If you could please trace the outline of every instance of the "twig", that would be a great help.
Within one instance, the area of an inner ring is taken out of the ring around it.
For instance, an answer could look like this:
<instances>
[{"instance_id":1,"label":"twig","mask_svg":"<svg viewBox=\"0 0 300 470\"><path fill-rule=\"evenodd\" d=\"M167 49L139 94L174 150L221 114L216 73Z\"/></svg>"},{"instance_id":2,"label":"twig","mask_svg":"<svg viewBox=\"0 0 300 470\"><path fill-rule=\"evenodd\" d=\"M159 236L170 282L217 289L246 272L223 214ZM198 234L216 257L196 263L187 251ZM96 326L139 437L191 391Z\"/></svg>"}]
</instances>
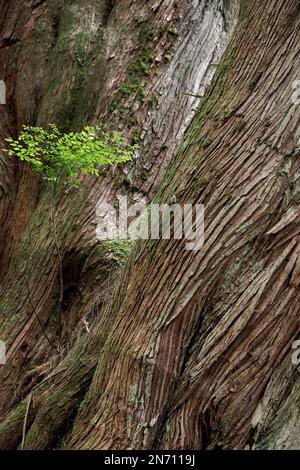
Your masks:
<instances>
[{"instance_id":1,"label":"twig","mask_svg":"<svg viewBox=\"0 0 300 470\"><path fill-rule=\"evenodd\" d=\"M46 382L54 377L59 374L66 371L66 367L63 368L58 370L51 373L44 379L39 383L32 388L32 392L33 391L38 388L45 384Z\"/></svg>"},{"instance_id":2,"label":"twig","mask_svg":"<svg viewBox=\"0 0 300 470\"><path fill-rule=\"evenodd\" d=\"M195 94L185 92L182 94L189 96L195 97L197 98L201 98L204 96Z\"/></svg>"},{"instance_id":3,"label":"twig","mask_svg":"<svg viewBox=\"0 0 300 470\"><path fill-rule=\"evenodd\" d=\"M25 274L25 278L27 291L27 299L29 302L32 308L32 310L34 314L37 319L43 334L50 345L52 347L57 350L57 347L50 339L46 332L38 314L37 311L36 307L33 302L31 296L29 281L27 275ZM32 232L30 227L29 229L29 238L31 246L32 246ZM26 262L26 267L25 272L26 274L27 270L27 260Z\"/></svg>"}]
</instances>

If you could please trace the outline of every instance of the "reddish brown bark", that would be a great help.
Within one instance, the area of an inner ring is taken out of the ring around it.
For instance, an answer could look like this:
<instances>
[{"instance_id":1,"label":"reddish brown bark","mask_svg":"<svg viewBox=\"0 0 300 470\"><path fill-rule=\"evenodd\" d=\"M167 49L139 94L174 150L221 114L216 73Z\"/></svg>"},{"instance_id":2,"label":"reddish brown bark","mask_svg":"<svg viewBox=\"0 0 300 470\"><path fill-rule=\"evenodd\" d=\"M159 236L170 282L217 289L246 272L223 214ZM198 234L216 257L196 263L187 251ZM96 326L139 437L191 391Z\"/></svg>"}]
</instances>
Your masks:
<instances>
[{"instance_id":1,"label":"reddish brown bark","mask_svg":"<svg viewBox=\"0 0 300 470\"><path fill-rule=\"evenodd\" d=\"M273 382L281 364L291 362L291 345L299 330L299 171L298 130L300 113L292 98L294 81L297 77L299 65L300 14L298 2L272 1L265 2L257 1L249 8L248 2L243 2L239 25L215 84L189 130L184 144L160 193L160 199L168 203L175 192L179 203L202 202L206 209L206 232L204 248L195 253L184 250L184 241L146 242L139 245L139 256L133 267L125 295L115 293L120 302L110 307L116 319L101 354L89 393L87 403L77 419L68 442L71 448L210 448L243 448L247 445L260 447L262 438L266 447L289 447L289 432L285 433L284 439L272 436L272 422L267 426L268 438L255 432L265 427L261 421L268 411L274 418L283 404L277 403L271 408L264 399L272 394L288 394L292 383L295 390L299 390L299 376L289 367L288 380ZM287 429L295 422L281 413L282 425ZM210 137L208 148L203 149L203 139ZM291 438L292 446L299 445L299 439ZM297 392L290 401L295 406Z\"/></svg>"}]
</instances>

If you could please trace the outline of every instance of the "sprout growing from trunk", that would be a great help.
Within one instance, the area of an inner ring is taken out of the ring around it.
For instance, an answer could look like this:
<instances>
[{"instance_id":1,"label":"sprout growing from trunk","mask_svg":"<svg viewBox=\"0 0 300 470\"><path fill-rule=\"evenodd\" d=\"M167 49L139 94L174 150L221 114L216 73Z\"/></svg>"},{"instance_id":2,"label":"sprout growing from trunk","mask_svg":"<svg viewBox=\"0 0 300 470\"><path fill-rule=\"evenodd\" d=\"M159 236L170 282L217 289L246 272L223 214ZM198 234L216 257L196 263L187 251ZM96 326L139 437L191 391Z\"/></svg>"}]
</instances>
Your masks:
<instances>
[{"instance_id":1,"label":"sprout growing from trunk","mask_svg":"<svg viewBox=\"0 0 300 470\"><path fill-rule=\"evenodd\" d=\"M36 127L24 126L22 131L17 139L9 138L4 139L9 145L9 149L3 149L8 155L17 157L22 161L29 163L37 174L39 174L47 181L54 184L61 181L67 181L73 184L78 184L80 175L87 175L92 174L98 176L100 165L110 165L123 163L131 160L134 152L137 148L136 144L132 146L127 145L119 133L115 132L110 133L97 127L86 126L82 131L77 132L63 133L58 129L56 125L50 124L48 131L41 127Z\"/></svg>"}]
</instances>

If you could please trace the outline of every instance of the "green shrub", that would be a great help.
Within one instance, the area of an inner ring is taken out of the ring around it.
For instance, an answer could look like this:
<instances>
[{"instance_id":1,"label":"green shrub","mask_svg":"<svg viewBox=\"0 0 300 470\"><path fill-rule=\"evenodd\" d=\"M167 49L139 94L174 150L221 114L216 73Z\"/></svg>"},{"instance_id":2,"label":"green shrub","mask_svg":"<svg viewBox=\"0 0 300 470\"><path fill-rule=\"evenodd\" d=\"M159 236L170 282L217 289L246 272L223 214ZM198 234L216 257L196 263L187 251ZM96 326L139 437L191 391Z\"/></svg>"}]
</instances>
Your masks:
<instances>
[{"instance_id":1,"label":"green shrub","mask_svg":"<svg viewBox=\"0 0 300 470\"><path fill-rule=\"evenodd\" d=\"M104 131L97 127L86 126L83 130L79 132L61 133L55 124L50 124L48 130L38 127L23 126L23 130L17 139L6 138L10 148L3 150L9 155L18 157L21 160L27 162L33 166L35 172L42 175L43 178L49 182L55 183L59 181L68 179L72 184L77 184L79 175L82 174L88 175L89 174L99 175L99 166L117 164L131 160L134 150L138 147L135 145L127 145L119 134L115 132L111 133Z\"/></svg>"}]
</instances>

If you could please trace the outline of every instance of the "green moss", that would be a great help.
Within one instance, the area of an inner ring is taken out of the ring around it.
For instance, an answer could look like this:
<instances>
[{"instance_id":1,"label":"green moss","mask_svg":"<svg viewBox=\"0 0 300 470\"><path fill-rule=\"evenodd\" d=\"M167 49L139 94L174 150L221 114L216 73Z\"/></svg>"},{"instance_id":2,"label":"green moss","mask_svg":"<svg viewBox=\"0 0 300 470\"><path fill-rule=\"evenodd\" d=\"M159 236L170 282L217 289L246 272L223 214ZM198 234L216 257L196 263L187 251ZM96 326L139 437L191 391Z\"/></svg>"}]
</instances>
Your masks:
<instances>
[{"instance_id":1,"label":"green moss","mask_svg":"<svg viewBox=\"0 0 300 470\"><path fill-rule=\"evenodd\" d=\"M139 39L142 43L146 43L150 42L154 40L156 35L157 35L157 30L151 26L147 23L141 30L140 34L139 35Z\"/></svg>"},{"instance_id":2,"label":"green moss","mask_svg":"<svg viewBox=\"0 0 300 470\"><path fill-rule=\"evenodd\" d=\"M129 116L128 120L127 120L129 128L130 127L132 127L138 124L138 122L137 115L135 114L131 114L133 115ZM137 141L136 143L138 143Z\"/></svg>"},{"instance_id":3,"label":"green moss","mask_svg":"<svg viewBox=\"0 0 300 470\"><path fill-rule=\"evenodd\" d=\"M202 106L200 108L198 116L202 119L206 119L209 114L211 113L212 109L212 104L211 102L207 100L208 101L203 102Z\"/></svg>"},{"instance_id":4,"label":"green moss","mask_svg":"<svg viewBox=\"0 0 300 470\"><path fill-rule=\"evenodd\" d=\"M113 207L117 210L119 210L119 201L118 199L114 199L112 203Z\"/></svg>"},{"instance_id":5,"label":"green moss","mask_svg":"<svg viewBox=\"0 0 300 470\"><path fill-rule=\"evenodd\" d=\"M121 100L125 97L129 97L132 95L136 95L140 101L143 101L146 95L146 91L139 75L135 75L131 74L125 82L120 87L118 92L113 101L112 105L114 109L122 109Z\"/></svg>"},{"instance_id":6,"label":"green moss","mask_svg":"<svg viewBox=\"0 0 300 470\"><path fill-rule=\"evenodd\" d=\"M198 195L207 187L209 183L208 180L200 178L195 184L194 187L194 192L197 196Z\"/></svg>"},{"instance_id":7,"label":"green moss","mask_svg":"<svg viewBox=\"0 0 300 470\"><path fill-rule=\"evenodd\" d=\"M227 285L232 282L237 275L243 267L246 262L251 249L251 245L246 245L241 251L239 255L232 262L227 271L225 275L225 284Z\"/></svg>"},{"instance_id":8,"label":"green moss","mask_svg":"<svg viewBox=\"0 0 300 470\"><path fill-rule=\"evenodd\" d=\"M148 172L145 170L144 170L141 176L142 181L146 181L148 178Z\"/></svg>"},{"instance_id":9,"label":"green moss","mask_svg":"<svg viewBox=\"0 0 300 470\"><path fill-rule=\"evenodd\" d=\"M222 76L224 76L227 71L229 70L232 65L234 61L234 59L233 55L229 54L226 54L221 60L217 69L217 77L218 81Z\"/></svg>"},{"instance_id":10,"label":"green moss","mask_svg":"<svg viewBox=\"0 0 300 470\"><path fill-rule=\"evenodd\" d=\"M74 25L76 22L76 16L73 10L69 5L65 5L61 11L59 20L57 40L55 46L56 50L61 53L69 51L73 41L72 37L74 29Z\"/></svg>"},{"instance_id":11,"label":"green moss","mask_svg":"<svg viewBox=\"0 0 300 470\"><path fill-rule=\"evenodd\" d=\"M131 138L131 145L133 145L140 144L141 140L140 134L138 132L134 132Z\"/></svg>"},{"instance_id":12,"label":"green moss","mask_svg":"<svg viewBox=\"0 0 300 470\"><path fill-rule=\"evenodd\" d=\"M55 307L49 316L49 318L46 324L47 330L49 329L50 332L56 335L57 334L59 333L60 329L60 320L57 307L56 309Z\"/></svg>"},{"instance_id":13,"label":"green moss","mask_svg":"<svg viewBox=\"0 0 300 470\"><path fill-rule=\"evenodd\" d=\"M45 102L51 102L53 112L54 120L65 132L71 128L75 129L79 129L88 119L91 107L91 102L93 98L91 87L85 86L90 64L94 57L94 53L91 49L91 45L93 38L93 32L83 24L81 6L73 1L71 6L66 2L58 7L55 16L55 41L47 56L47 94L44 99ZM63 69L64 81L68 85L65 91L63 99L61 99L62 71ZM42 121L47 119L46 112L42 107ZM34 34L39 34L38 28ZM43 23L37 22L38 26Z\"/></svg>"},{"instance_id":14,"label":"green moss","mask_svg":"<svg viewBox=\"0 0 300 470\"><path fill-rule=\"evenodd\" d=\"M149 75L150 73L150 68L154 61L154 56L150 50L146 49L142 49L138 56L137 62L136 63L132 65L131 70L134 72L140 72L144 74L145 75Z\"/></svg>"},{"instance_id":15,"label":"green moss","mask_svg":"<svg viewBox=\"0 0 300 470\"><path fill-rule=\"evenodd\" d=\"M140 49L134 61L130 65L128 69L127 77L120 87L112 102L113 109L119 109L121 103L123 99L133 96L137 97L142 103L146 96L145 83L145 79L153 72L155 59L153 52L153 41L159 37L159 31L147 23L142 25L139 36Z\"/></svg>"},{"instance_id":16,"label":"green moss","mask_svg":"<svg viewBox=\"0 0 300 470\"><path fill-rule=\"evenodd\" d=\"M184 167L190 171L194 171L195 164L194 153L189 159L185 158L191 145L199 145L201 149L205 149L210 145L212 141L211 137L207 135L206 127L210 124L210 134L213 130L212 125L216 126L216 114L220 107L220 99L224 97L224 93L225 82L227 79L227 75L234 62L234 57L232 53L228 53L222 60L218 67L212 84L210 88L198 109L196 114L190 126L189 131L172 161L172 163L169 167L163 183L155 199L159 200L164 191L168 192L168 188L173 178L180 179L182 172L178 172L181 163L185 159Z\"/></svg>"},{"instance_id":17,"label":"green moss","mask_svg":"<svg viewBox=\"0 0 300 470\"><path fill-rule=\"evenodd\" d=\"M5 315L9 309L9 298L5 297L2 297L0 300L0 314L1 314Z\"/></svg>"},{"instance_id":18,"label":"green moss","mask_svg":"<svg viewBox=\"0 0 300 470\"><path fill-rule=\"evenodd\" d=\"M77 86L82 89L87 74L88 66L92 58L91 54L88 50L88 39L84 33L81 33L77 39L76 44L76 48L74 54L77 66L75 70L75 74L77 79Z\"/></svg>"},{"instance_id":19,"label":"green moss","mask_svg":"<svg viewBox=\"0 0 300 470\"><path fill-rule=\"evenodd\" d=\"M219 63L210 89L210 94L214 93L213 94L215 98L214 100L215 104L217 103L217 109L216 113L218 113L221 108L227 107L228 97L226 93L225 84L229 71L232 67L234 63L235 59L234 55L231 53L226 53L223 57Z\"/></svg>"},{"instance_id":20,"label":"green moss","mask_svg":"<svg viewBox=\"0 0 300 470\"><path fill-rule=\"evenodd\" d=\"M157 96L153 95L149 97L148 100L149 105L153 106L157 103L158 99Z\"/></svg>"},{"instance_id":21,"label":"green moss","mask_svg":"<svg viewBox=\"0 0 300 470\"><path fill-rule=\"evenodd\" d=\"M16 433L22 428L24 421L25 413L26 415L27 404L26 400L23 400L17 407L13 409L7 417L0 425L0 435L5 436L3 435L8 434L13 431ZM30 410L29 409L31 415L31 408Z\"/></svg>"},{"instance_id":22,"label":"green moss","mask_svg":"<svg viewBox=\"0 0 300 470\"><path fill-rule=\"evenodd\" d=\"M131 77L125 81L121 86L119 90L120 95L129 96L134 93L138 91L139 87L141 86L140 81L141 80L137 77Z\"/></svg>"},{"instance_id":23,"label":"green moss","mask_svg":"<svg viewBox=\"0 0 300 470\"><path fill-rule=\"evenodd\" d=\"M140 86L138 90L138 91L137 95L140 100L140 101L144 101L144 100L146 96L146 91L144 87L145 86Z\"/></svg>"}]
</instances>

